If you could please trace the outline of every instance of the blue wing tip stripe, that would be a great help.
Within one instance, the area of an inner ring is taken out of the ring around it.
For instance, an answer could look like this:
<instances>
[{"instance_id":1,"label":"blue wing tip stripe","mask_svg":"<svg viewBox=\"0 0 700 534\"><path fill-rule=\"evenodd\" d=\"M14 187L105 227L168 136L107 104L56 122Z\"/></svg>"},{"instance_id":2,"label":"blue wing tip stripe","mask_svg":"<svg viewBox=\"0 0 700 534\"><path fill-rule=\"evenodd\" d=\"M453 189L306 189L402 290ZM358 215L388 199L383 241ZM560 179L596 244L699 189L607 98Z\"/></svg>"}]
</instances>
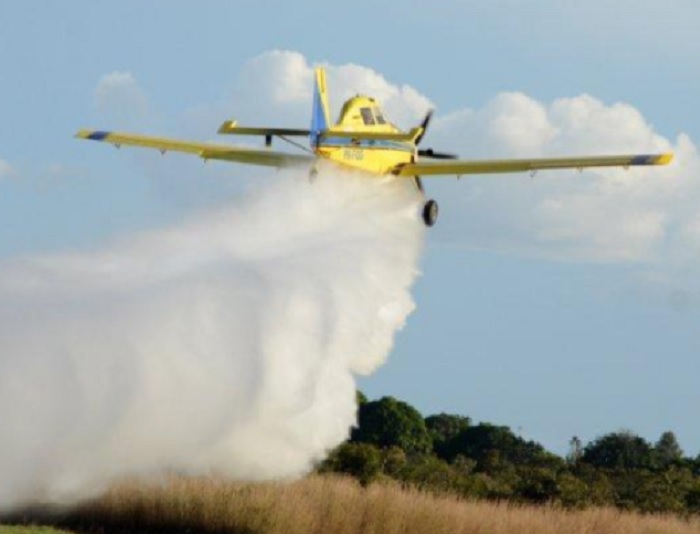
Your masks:
<instances>
[{"instance_id":1,"label":"blue wing tip stripe","mask_svg":"<svg viewBox=\"0 0 700 534\"><path fill-rule=\"evenodd\" d=\"M110 134L110 132L106 131L94 131L87 136L87 139L99 141L102 141L106 139Z\"/></svg>"},{"instance_id":2,"label":"blue wing tip stripe","mask_svg":"<svg viewBox=\"0 0 700 534\"><path fill-rule=\"evenodd\" d=\"M659 156L655 155L640 155L632 158L630 163L633 165L654 165L660 160Z\"/></svg>"}]
</instances>

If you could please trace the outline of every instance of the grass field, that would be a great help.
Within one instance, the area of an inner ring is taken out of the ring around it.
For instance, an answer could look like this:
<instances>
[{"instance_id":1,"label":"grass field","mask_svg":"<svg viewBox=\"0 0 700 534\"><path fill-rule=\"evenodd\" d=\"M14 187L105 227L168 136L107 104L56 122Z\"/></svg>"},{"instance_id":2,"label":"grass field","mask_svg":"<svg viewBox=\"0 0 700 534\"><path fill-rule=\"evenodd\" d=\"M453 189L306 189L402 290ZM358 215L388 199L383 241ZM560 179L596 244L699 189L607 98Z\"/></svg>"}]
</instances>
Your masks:
<instances>
[{"instance_id":1,"label":"grass field","mask_svg":"<svg viewBox=\"0 0 700 534\"><path fill-rule=\"evenodd\" d=\"M415 490L405 490L394 484L375 484L365 489L350 479L326 476L314 476L300 481L286 484L237 484L215 479L174 478L159 484L124 483L114 488L105 496L70 512L54 523L66 532L133 533L183 533L299 534L332 532L338 534L420 533L539 534L559 533L622 534L681 534L700 533L700 519L685 520L670 516L646 516L609 509L568 511L551 508L462 501L448 497L438 497ZM0 526L0 534L60 534L57 530L28 527Z\"/></svg>"}]
</instances>

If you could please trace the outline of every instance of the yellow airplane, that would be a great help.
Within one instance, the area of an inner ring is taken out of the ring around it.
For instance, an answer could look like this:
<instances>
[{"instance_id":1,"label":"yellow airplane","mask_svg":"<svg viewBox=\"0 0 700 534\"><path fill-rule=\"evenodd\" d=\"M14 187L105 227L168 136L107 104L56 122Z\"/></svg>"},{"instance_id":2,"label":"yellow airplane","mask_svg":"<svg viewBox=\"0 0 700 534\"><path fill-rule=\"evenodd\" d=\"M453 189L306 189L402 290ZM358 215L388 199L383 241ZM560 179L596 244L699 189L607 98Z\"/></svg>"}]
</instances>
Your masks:
<instances>
[{"instance_id":1,"label":"yellow airplane","mask_svg":"<svg viewBox=\"0 0 700 534\"><path fill-rule=\"evenodd\" d=\"M343 166L359 169L371 175L404 177L412 179L417 189L424 194L421 176L501 173L571 168L580 169L591 167L625 167L669 164L674 154L591 156L556 158L491 160L460 160L454 155L418 147L427 130L432 114L428 113L420 125L407 132L402 131L386 119L379 103L373 98L359 95L349 99L343 104L338 122L333 125L330 119L325 69L316 68L311 125L309 129L265 128L242 127L232 120L224 122L219 130L220 134L264 136L266 149L253 149L228 145L186 141L108 131L80 130L75 137L110 143L116 146L127 145L157 149L163 153L171 151L195 154L206 160L221 160L274 167L309 166L312 178L316 173L315 163L320 159L329 160ZM421 216L427 226L434 226L438 215L438 204L433 200L426 200ZM270 149L274 136L306 151L308 154L277 152ZM292 140L293 137L309 137L310 149Z\"/></svg>"}]
</instances>

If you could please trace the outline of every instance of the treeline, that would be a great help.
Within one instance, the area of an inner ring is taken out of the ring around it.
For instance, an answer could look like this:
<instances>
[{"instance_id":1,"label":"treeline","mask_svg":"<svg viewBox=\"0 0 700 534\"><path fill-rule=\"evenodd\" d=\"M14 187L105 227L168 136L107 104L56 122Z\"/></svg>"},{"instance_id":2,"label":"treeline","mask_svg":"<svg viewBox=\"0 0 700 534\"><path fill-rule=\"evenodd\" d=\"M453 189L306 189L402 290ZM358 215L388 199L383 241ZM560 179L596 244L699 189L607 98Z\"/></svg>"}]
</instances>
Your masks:
<instances>
[{"instance_id":1,"label":"treeline","mask_svg":"<svg viewBox=\"0 0 700 534\"><path fill-rule=\"evenodd\" d=\"M548 451L538 443L522 439L507 427L484 423L474 424L469 417L446 414L432 415L424 418L413 406L389 396L370 402L358 391L358 423L349 440L340 446L318 467L318 471L350 474L364 484L388 478L433 492L454 494L465 498L528 503L547 503L578 509L594 506L613 506L627 510L689 514L700 514L700 457L685 457L672 431L666 432L653 444L627 431L609 433L585 445L572 437L570 452L565 459Z\"/></svg>"}]
</instances>

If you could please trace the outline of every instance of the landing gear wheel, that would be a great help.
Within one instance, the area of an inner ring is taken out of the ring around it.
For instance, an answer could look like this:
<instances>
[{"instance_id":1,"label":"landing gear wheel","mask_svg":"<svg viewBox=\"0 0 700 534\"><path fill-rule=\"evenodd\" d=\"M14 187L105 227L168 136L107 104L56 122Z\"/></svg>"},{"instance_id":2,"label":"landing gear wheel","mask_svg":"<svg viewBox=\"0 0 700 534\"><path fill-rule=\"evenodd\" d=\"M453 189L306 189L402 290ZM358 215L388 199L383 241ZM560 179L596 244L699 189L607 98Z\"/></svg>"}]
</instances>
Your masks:
<instances>
[{"instance_id":1,"label":"landing gear wheel","mask_svg":"<svg viewBox=\"0 0 700 534\"><path fill-rule=\"evenodd\" d=\"M426 202L423 209L422 213L422 217L424 222L426 226L431 227L436 223L438 216L438 205L436 201L431 199Z\"/></svg>"}]
</instances>

